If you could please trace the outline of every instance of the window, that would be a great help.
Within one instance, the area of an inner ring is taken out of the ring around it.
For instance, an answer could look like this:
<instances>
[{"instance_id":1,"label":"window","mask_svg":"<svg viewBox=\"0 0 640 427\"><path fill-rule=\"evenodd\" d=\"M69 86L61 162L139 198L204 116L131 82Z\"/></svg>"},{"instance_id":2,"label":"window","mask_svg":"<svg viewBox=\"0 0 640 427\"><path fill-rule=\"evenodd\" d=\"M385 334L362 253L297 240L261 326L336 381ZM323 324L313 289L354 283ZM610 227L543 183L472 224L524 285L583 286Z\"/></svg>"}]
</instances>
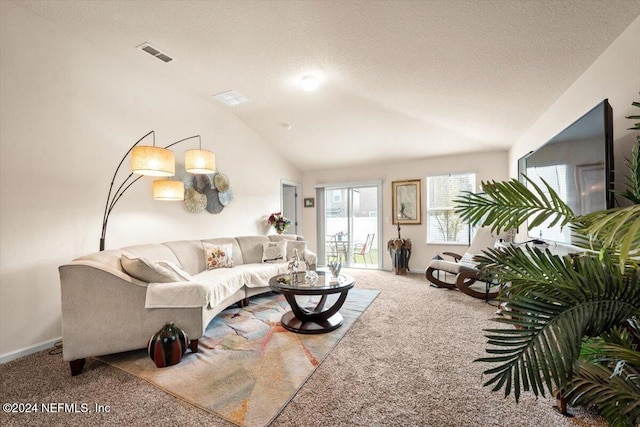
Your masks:
<instances>
[{"instance_id":1,"label":"window","mask_svg":"<svg viewBox=\"0 0 640 427\"><path fill-rule=\"evenodd\" d=\"M576 200L572 200L569 196L569 189L570 176L567 164L559 164L557 165L528 167L526 172L528 177L542 190L546 197L551 196L542 180L546 181L554 190L562 200L567 201L570 206L575 210L576 206ZM561 227L557 225L550 227L552 220L546 220L540 225L532 228L529 232L529 236L567 243L571 242L571 231L569 227ZM533 190L532 185L527 181L527 187Z\"/></svg>"},{"instance_id":2,"label":"window","mask_svg":"<svg viewBox=\"0 0 640 427\"><path fill-rule=\"evenodd\" d=\"M469 226L454 211L453 199L460 195L465 191L475 192L476 184L476 173L461 173L432 176L427 177L427 243L452 244L469 244Z\"/></svg>"}]
</instances>

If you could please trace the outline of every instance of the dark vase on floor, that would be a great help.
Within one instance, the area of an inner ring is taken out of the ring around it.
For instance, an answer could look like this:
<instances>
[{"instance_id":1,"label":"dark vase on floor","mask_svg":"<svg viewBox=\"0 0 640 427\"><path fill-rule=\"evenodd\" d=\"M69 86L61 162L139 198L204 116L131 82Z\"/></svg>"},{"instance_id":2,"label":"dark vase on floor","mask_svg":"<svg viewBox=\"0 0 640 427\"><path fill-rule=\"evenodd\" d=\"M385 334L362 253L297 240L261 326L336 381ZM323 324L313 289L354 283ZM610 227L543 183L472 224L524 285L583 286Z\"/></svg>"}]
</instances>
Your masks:
<instances>
[{"instance_id":1,"label":"dark vase on floor","mask_svg":"<svg viewBox=\"0 0 640 427\"><path fill-rule=\"evenodd\" d=\"M149 356L155 363L158 368L174 365L180 362L182 356L186 351L189 344L189 340L186 333L172 323L168 323L159 331L150 338L147 346Z\"/></svg>"}]
</instances>

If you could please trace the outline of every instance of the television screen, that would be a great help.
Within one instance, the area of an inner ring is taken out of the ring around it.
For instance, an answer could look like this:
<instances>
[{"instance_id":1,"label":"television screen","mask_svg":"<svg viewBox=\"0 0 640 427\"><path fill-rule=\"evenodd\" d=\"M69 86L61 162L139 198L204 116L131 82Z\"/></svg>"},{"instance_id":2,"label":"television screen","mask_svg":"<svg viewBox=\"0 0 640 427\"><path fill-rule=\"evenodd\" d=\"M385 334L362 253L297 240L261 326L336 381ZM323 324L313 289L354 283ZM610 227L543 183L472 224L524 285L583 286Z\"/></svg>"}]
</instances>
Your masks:
<instances>
[{"instance_id":1,"label":"television screen","mask_svg":"<svg viewBox=\"0 0 640 427\"><path fill-rule=\"evenodd\" d=\"M583 215L613 207L612 183L613 161L613 142L612 109L606 99L542 146L519 160L518 167L521 181L526 182L522 176L522 172L544 190L543 179L549 184L564 202L568 204L576 214ZM529 230L529 237L533 239L549 240L562 243L571 244L572 239L570 228L550 227L547 223Z\"/></svg>"}]
</instances>

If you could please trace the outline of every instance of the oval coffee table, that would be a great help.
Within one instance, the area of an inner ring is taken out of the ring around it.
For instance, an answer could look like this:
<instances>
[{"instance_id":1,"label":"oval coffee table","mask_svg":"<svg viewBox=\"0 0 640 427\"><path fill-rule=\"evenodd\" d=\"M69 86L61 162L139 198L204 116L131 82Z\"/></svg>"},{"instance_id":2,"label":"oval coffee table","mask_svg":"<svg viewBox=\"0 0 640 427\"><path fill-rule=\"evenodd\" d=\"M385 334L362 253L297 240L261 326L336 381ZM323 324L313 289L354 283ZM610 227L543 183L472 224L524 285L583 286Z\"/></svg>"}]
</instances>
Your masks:
<instances>
[{"instance_id":1,"label":"oval coffee table","mask_svg":"<svg viewBox=\"0 0 640 427\"><path fill-rule=\"evenodd\" d=\"M355 283L352 277L340 274L337 282L333 283L330 275L323 272L318 272L318 282L312 285L305 283L305 272L300 272L293 276L283 274L272 277L269 282L270 287L275 291L284 295L292 310L282 316L281 323L284 328L293 332L307 334L316 334L330 332L340 327L343 322L343 317L339 312L346 299L349 289L353 288ZM320 301L313 307L301 307L296 300L296 295L312 295L321 296ZM328 308L324 307L328 295L340 293L336 302ZM282 282L288 278L288 283Z\"/></svg>"}]
</instances>

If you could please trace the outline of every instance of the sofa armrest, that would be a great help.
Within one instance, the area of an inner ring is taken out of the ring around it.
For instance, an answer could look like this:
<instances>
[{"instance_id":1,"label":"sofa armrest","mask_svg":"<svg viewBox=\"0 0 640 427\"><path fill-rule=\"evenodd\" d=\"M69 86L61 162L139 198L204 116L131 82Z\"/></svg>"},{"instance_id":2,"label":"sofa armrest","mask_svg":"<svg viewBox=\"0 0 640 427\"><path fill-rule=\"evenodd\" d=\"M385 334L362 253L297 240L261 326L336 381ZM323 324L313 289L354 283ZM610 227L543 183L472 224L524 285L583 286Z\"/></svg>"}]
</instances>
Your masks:
<instances>
[{"instance_id":1,"label":"sofa armrest","mask_svg":"<svg viewBox=\"0 0 640 427\"><path fill-rule=\"evenodd\" d=\"M147 287L148 283L137 279L117 269L111 267L99 262L88 260L77 260L70 263L60 266L59 270L62 276L62 269L73 268L80 266L84 266L92 268L112 275L126 282L142 287Z\"/></svg>"},{"instance_id":2,"label":"sofa armrest","mask_svg":"<svg viewBox=\"0 0 640 427\"><path fill-rule=\"evenodd\" d=\"M63 360L70 361L92 356L131 350L145 347L149 337L167 322L172 321L193 338L199 338L203 333L203 307L175 309L144 309L148 284L135 279L111 267L90 261L82 260L59 266L61 293L63 340Z\"/></svg>"}]
</instances>

